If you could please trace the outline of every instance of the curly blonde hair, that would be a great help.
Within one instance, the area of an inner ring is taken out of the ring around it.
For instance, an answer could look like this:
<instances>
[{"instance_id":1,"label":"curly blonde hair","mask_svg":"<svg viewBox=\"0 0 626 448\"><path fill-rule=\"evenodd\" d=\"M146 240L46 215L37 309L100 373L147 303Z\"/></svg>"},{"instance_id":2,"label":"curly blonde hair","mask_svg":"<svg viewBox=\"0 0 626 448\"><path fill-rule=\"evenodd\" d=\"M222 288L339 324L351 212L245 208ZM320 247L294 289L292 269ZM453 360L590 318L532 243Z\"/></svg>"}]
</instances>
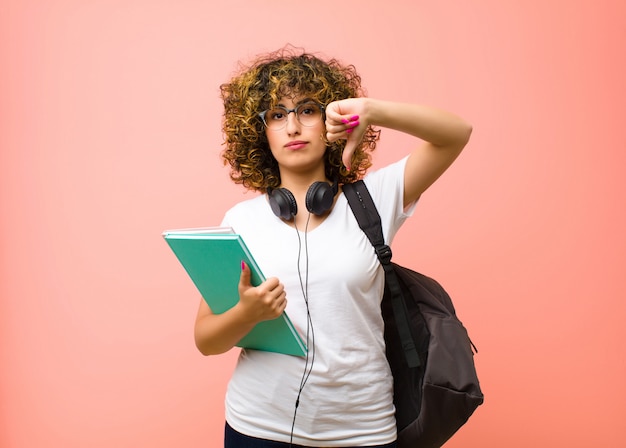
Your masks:
<instances>
[{"instance_id":1,"label":"curly blonde hair","mask_svg":"<svg viewBox=\"0 0 626 448\"><path fill-rule=\"evenodd\" d=\"M223 129L225 150L221 153L225 164L231 164L230 178L248 189L264 192L269 188L277 188L281 183L278 165L270 150L263 123L258 113L277 105L280 99L289 95L306 96L324 105L346 98L365 96L360 77L352 65L345 66L334 59L326 61L306 52L288 46L282 49L259 57L249 66L241 66L239 74L220 86L221 97L224 103ZM371 165L371 153L375 148L381 132L369 126L361 142L352 157L350 172L344 168L341 158L346 141L328 142L324 158L327 179L337 180L340 184L353 182L362 176Z\"/></svg>"}]
</instances>

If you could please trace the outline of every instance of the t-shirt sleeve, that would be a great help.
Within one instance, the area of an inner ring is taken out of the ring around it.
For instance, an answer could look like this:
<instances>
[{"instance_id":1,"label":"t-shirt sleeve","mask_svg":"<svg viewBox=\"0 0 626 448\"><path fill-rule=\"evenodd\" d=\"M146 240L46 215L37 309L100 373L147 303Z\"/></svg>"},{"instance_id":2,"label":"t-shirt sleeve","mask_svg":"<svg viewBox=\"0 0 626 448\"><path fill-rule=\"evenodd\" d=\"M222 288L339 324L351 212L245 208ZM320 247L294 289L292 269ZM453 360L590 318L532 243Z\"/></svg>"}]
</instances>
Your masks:
<instances>
[{"instance_id":1,"label":"t-shirt sleeve","mask_svg":"<svg viewBox=\"0 0 626 448\"><path fill-rule=\"evenodd\" d=\"M410 204L406 207L403 206L404 198L404 170L408 156L385 167L370 173L364 178L366 184L381 217L382 224L385 241L390 245L395 235L405 220L413 214L417 201Z\"/></svg>"}]
</instances>

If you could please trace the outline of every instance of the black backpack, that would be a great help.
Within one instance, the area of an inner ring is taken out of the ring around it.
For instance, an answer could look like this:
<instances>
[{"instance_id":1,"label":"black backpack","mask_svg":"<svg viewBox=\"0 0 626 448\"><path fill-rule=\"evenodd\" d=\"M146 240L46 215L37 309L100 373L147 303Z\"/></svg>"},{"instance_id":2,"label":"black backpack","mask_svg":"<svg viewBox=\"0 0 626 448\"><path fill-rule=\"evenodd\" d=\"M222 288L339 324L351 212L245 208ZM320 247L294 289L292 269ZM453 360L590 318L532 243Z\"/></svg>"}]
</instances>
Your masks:
<instances>
[{"instance_id":1,"label":"black backpack","mask_svg":"<svg viewBox=\"0 0 626 448\"><path fill-rule=\"evenodd\" d=\"M386 354L394 379L394 399L398 436L398 448L439 448L465 423L484 399L476 373L473 356L476 350L463 325L458 319L450 297L437 281L391 262L391 249L385 244L379 214L363 180L342 186L344 193L360 227L370 240L385 271L385 290L381 307L385 325Z\"/></svg>"}]
</instances>

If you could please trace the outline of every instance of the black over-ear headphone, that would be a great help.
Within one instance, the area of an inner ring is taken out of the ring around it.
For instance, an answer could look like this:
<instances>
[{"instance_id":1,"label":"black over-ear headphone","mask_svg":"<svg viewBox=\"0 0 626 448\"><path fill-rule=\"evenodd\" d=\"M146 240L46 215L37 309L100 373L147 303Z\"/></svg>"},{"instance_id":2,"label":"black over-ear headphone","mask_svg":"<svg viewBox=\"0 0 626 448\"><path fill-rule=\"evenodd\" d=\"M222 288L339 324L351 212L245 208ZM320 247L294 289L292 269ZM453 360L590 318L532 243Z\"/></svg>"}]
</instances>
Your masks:
<instances>
[{"instance_id":1,"label":"black over-ear headphone","mask_svg":"<svg viewBox=\"0 0 626 448\"><path fill-rule=\"evenodd\" d=\"M334 198L338 191L338 180L335 180L332 185L326 182L319 181L312 184L308 190L305 199L305 204L308 211L316 215L321 215L328 211L332 206ZM297 213L297 204L294 196L287 188L280 188L274 189L268 188L267 191L271 208L276 216L288 221L292 219Z\"/></svg>"}]
</instances>

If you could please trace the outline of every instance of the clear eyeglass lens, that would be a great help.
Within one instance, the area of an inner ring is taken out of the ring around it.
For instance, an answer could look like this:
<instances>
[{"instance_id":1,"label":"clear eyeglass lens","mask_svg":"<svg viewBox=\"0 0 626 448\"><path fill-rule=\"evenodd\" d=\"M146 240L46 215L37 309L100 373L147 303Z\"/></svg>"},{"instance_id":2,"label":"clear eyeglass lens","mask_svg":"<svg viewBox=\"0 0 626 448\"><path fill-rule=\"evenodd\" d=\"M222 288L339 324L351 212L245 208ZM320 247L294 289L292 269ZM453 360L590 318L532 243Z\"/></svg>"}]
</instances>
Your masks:
<instances>
[{"instance_id":1,"label":"clear eyeglass lens","mask_svg":"<svg viewBox=\"0 0 626 448\"><path fill-rule=\"evenodd\" d=\"M303 126L312 126L318 123L322 117L322 109L318 104L312 103L299 104L295 109L295 113L298 120ZM265 120L268 128L272 128L276 129L284 127L286 125L289 112L286 108L280 106L267 111L265 115Z\"/></svg>"}]
</instances>

